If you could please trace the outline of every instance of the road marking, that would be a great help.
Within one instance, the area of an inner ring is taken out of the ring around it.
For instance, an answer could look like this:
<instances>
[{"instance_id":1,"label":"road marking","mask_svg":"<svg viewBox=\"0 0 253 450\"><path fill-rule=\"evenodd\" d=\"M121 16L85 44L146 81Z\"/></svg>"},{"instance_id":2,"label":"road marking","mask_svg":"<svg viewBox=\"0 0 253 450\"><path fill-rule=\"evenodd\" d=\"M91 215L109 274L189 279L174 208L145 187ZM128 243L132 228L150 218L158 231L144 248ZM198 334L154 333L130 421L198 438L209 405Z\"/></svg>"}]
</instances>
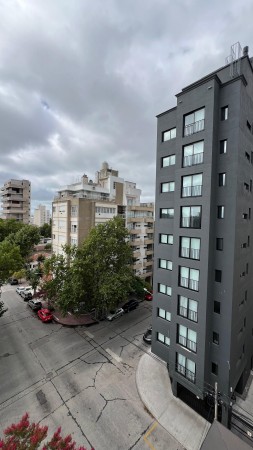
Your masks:
<instances>
[{"instance_id":1,"label":"road marking","mask_svg":"<svg viewBox=\"0 0 253 450\"><path fill-rule=\"evenodd\" d=\"M147 438L148 438L148 437L154 430L157 427L158 423L159 422L154 422L154 423L150 429L144 436L144 441L147 443L151 450L155 450L155 448Z\"/></svg>"},{"instance_id":2,"label":"road marking","mask_svg":"<svg viewBox=\"0 0 253 450\"><path fill-rule=\"evenodd\" d=\"M92 334L87 331L85 331L85 334L92 339L94 338L94 335Z\"/></svg>"},{"instance_id":3,"label":"road marking","mask_svg":"<svg viewBox=\"0 0 253 450\"><path fill-rule=\"evenodd\" d=\"M116 361L120 363L122 362L122 358L120 357L111 350L109 348L104 350L113 357Z\"/></svg>"}]
</instances>

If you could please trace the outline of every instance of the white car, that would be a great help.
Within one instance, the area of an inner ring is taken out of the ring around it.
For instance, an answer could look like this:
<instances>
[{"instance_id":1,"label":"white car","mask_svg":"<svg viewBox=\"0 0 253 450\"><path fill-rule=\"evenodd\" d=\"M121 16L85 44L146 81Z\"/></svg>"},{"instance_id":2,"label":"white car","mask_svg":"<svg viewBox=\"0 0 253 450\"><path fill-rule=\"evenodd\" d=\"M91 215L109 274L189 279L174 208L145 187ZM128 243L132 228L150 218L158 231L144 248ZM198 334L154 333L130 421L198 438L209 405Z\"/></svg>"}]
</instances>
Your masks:
<instances>
[{"instance_id":1,"label":"white car","mask_svg":"<svg viewBox=\"0 0 253 450\"><path fill-rule=\"evenodd\" d=\"M25 286L19 286L16 288L16 292L20 295L21 295L21 293L25 288Z\"/></svg>"},{"instance_id":2,"label":"white car","mask_svg":"<svg viewBox=\"0 0 253 450\"><path fill-rule=\"evenodd\" d=\"M33 296L34 290L33 291L32 286L26 286L21 292L21 294L20 292L21 297L25 298L28 293L31 293Z\"/></svg>"},{"instance_id":3,"label":"white car","mask_svg":"<svg viewBox=\"0 0 253 450\"><path fill-rule=\"evenodd\" d=\"M113 311L109 311L111 312L107 315L106 319L110 321L111 321L117 318L118 317L122 316L124 314L124 310L121 308L119 308Z\"/></svg>"}]
</instances>

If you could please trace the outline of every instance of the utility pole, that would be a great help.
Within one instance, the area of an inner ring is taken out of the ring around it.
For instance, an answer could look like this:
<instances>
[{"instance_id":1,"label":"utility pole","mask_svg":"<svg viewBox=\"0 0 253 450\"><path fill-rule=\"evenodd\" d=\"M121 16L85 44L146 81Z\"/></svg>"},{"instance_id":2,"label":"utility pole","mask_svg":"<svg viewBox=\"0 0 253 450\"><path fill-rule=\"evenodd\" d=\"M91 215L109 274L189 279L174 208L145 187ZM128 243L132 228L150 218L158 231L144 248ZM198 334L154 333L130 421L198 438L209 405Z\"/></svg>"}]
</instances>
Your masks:
<instances>
[{"instance_id":1,"label":"utility pole","mask_svg":"<svg viewBox=\"0 0 253 450\"><path fill-rule=\"evenodd\" d=\"M215 402L214 417L215 420L217 420L218 406L218 384L219 383L215 382L215 399L214 397Z\"/></svg>"}]
</instances>

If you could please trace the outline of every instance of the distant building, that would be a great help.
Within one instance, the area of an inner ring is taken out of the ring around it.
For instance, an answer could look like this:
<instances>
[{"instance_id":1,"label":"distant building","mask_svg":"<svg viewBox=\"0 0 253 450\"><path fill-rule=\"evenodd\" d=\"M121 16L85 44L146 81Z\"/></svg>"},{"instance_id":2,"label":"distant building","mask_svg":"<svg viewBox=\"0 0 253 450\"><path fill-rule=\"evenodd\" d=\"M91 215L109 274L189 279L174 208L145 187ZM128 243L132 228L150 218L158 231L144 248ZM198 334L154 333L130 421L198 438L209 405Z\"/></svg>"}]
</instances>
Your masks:
<instances>
[{"instance_id":1,"label":"distant building","mask_svg":"<svg viewBox=\"0 0 253 450\"><path fill-rule=\"evenodd\" d=\"M45 224L49 224L50 222L50 211L46 209L46 206L40 204L34 211L33 224L40 227L41 226L42 226Z\"/></svg>"},{"instance_id":2,"label":"distant building","mask_svg":"<svg viewBox=\"0 0 253 450\"><path fill-rule=\"evenodd\" d=\"M23 223L28 224L30 223L30 217L31 195L31 185L30 181L26 180L18 180L12 179L7 181L1 189L2 207L2 213L1 217L4 219L14 219Z\"/></svg>"},{"instance_id":3,"label":"distant building","mask_svg":"<svg viewBox=\"0 0 253 450\"><path fill-rule=\"evenodd\" d=\"M95 183L84 174L80 182L66 186L59 190L57 196L54 200L52 207L52 249L54 253L62 253L62 245L67 244L80 246L92 227L105 222L116 216L121 216L125 221L125 225L131 234L130 243L133 249L134 255L133 267L136 274L141 277L150 281L152 280L153 250L153 238L154 204L140 204L141 190L136 188L136 183L126 181L118 176L118 171L109 168L107 163L104 162L100 171L96 173Z\"/></svg>"}]
</instances>

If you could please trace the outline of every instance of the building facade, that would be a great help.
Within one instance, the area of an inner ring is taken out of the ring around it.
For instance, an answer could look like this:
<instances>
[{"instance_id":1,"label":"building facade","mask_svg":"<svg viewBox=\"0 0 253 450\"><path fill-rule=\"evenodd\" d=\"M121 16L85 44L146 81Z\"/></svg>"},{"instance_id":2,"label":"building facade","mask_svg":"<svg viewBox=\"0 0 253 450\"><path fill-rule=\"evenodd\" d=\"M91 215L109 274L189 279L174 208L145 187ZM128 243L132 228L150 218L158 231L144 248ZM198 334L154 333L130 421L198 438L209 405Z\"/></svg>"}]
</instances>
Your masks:
<instances>
[{"instance_id":1,"label":"building facade","mask_svg":"<svg viewBox=\"0 0 253 450\"><path fill-rule=\"evenodd\" d=\"M204 407L208 399L214 397L214 385L218 382L219 400L223 423L227 424L232 399L237 392L242 393L253 365L253 273L252 230L253 194L252 190L253 170L253 68L246 49L244 56L235 64L227 65L186 87L177 96L177 106L158 116L155 253L152 351L167 362L174 395L201 402Z\"/></svg>"},{"instance_id":2,"label":"building facade","mask_svg":"<svg viewBox=\"0 0 253 450\"><path fill-rule=\"evenodd\" d=\"M141 190L136 188L136 183L126 181L118 176L118 171L109 168L108 164L104 162L100 171L96 173L95 181L89 180L85 174L80 181L64 187L60 190L52 205L52 246L53 252L57 254L63 252L62 246L66 244L80 246L88 234L92 227L105 222L116 216L121 216L125 221L125 225L128 229L130 234L130 241L134 255L133 268L136 274L150 282L152 281L153 250L153 238L154 204L142 204L140 201Z\"/></svg>"},{"instance_id":3,"label":"building facade","mask_svg":"<svg viewBox=\"0 0 253 450\"><path fill-rule=\"evenodd\" d=\"M26 180L18 180L12 179L7 181L1 189L2 207L2 219L14 219L22 222L26 224L30 223L31 192L31 185L30 181Z\"/></svg>"},{"instance_id":4,"label":"building facade","mask_svg":"<svg viewBox=\"0 0 253 450\"><path fill-rule=\"evenodd\" d=\"M36 209L35 207L33 219L33 224L40 227L44 225L45 224L49 224L50 222L50 211L48 210L47 209L45 205L41 205L40 203Z\"/></svg>"}]
</instances>

